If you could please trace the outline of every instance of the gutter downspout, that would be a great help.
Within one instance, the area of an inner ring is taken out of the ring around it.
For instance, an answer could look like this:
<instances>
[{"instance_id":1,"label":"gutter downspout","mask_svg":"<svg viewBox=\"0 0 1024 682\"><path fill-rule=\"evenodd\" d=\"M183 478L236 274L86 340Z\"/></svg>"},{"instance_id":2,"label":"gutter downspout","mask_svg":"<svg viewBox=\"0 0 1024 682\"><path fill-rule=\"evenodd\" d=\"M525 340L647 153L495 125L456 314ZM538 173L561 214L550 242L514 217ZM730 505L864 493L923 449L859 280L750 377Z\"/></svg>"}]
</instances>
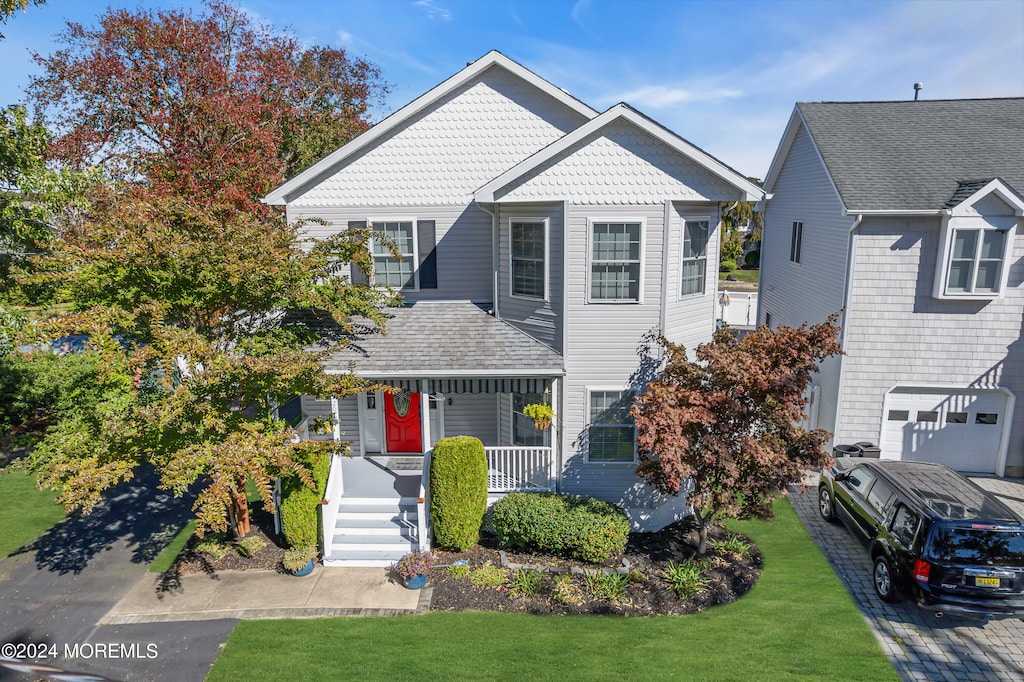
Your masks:
<instances>
[{"instance_id":1,"label":"gutter downspout","mask_svg":"<svg viewBox=\"0 0 1024 682\"><path fill-rule=\"evenodd\" d=\"M481 204L477 204L480 208L491 216L492 222L492 312L495 319L500 319L498 294L499 294L499 228L497 210L492 210Z\"/></svg>"},{"instance_id":2,"label":"gutter downspout","mask_svg":"<svg viewBox=\"0 0 1024 682\"><path fill-rule=\"evenodd\" d=\"M855 262L854 254L855 238L855 233L862 221L864 216L858 213L849 230L848 247L846 262L846 276L844 286L840 336L840 348L844 349L847 336L847 319L849 312L849 305L852 287ZM845 355L838 355L840 364L839 373L839 380L837 389L835 422L833 433L833 444L836 436L835 431L841 423L845 382Z\"/></svg>"}]
</instances>

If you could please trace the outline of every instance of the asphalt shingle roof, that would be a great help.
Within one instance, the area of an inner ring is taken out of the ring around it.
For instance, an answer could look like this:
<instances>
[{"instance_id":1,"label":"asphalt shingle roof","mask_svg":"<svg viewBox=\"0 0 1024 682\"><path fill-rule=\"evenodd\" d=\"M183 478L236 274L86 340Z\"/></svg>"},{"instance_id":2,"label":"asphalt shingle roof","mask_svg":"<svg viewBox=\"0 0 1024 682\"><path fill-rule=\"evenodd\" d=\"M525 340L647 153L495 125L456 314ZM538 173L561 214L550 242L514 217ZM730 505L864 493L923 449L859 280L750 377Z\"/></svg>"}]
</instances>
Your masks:
<instances>
[{"instance_id":1,"label":"asphalt shingle roof","mask_svg":"<svg viewBox=\"0 0 1024 682\"><path fill-rule=\"evenodd\" d=\"M494 318L470 302L438 302L420 301L406 307L389 310L392 318L385 324L386 334L382 335L373 324L357 325L346 346L332 353L324 364L325 370L332 372L348 372L353 361L355 373L365 377L404 375L443 377L452 372L462 373L479 372L479 376L500 375L512 372L561 373L564 367L561 355L505 322Z\"/></svg>"},{"instance_id":2,"label":"asphalt shingle roof","mask_svg":"<svg viewBox=\"0 0 1024 682\"><path fill-rule=\"evenodd\" d=\"M889 102L832 102L798 103L798 107L839 191L848 210L936 210L946 207L960 188L960 183L998 177L1020 194L1024 194L1024 98L901 101Z\"/></svg>"}]
</instances>

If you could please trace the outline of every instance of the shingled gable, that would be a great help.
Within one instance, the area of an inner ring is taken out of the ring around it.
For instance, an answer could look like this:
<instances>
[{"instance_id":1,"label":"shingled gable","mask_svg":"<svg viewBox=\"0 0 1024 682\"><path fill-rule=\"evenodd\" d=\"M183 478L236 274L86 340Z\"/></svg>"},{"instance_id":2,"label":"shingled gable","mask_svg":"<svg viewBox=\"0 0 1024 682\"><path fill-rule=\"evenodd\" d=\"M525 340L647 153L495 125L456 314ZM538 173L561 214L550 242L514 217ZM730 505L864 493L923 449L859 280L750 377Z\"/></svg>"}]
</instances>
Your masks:
<instances>
[{"instance_id":1,"label":"shingled gable","mask_svg":"<svg viewBox=\"0 0 1024 682\"><path fill-rule=\"evenodd\" d=\"M1024 98L998 99L797 103L765 181L765 190L770 196L801 125L805 126L848 214L880 212L941 213L962 184L984 178L999 178L1019 196L1024 190Z\"/></svg>"},{"instance_id":2,"label":"shingled gable","mask_svg":"<svg viewBox=\"0 0 1024 682\"><path fill-rule=\"evenodd\" d=\"M547 164L557 162L559 155L566 153L587 140L591 136L619 121L628 122L719 179L735 188L738 194L731 197L712 198L748 201L758 201L763 195L762 190L735 170L624 103L616 105L534 154L477 190L473 196L478 203L493 203L509 193L522 183L527 181ZM556 199L560 197L531 197L531 199Z\"/></svg>"},{"instance_id":3,"label":"shingled gable","mask_svg":"<svg viewBox=\"0 0 1024 682\"><path fill-rule=\"evenodd\" d=\"M493 67L501 68L547 94L587 119L597 116L598 112L554 85L497 51L491 51L465 68L373 126L337 150L267 194L261 201L273 205L286 205L291 197L333 172L339 165L366 149L406 122Z\"/></svg>"},{"instance_id":4,"label":"shingled gable","mask_svg":"<svg viewBox=\"0 0 1024 682\"><path fill-rule=\"evenodd\" d=\"M372 378L490 376L518 376L559 375L564 373L563 359L558 353L508 324L489 315L473 303L462 301L421 301L409 306L390 309L386 336L371 325L348 339L347 345L332 353L324 365L326 373L347 373L354 370L358 375Z\"/></svg>"}]
</instances>

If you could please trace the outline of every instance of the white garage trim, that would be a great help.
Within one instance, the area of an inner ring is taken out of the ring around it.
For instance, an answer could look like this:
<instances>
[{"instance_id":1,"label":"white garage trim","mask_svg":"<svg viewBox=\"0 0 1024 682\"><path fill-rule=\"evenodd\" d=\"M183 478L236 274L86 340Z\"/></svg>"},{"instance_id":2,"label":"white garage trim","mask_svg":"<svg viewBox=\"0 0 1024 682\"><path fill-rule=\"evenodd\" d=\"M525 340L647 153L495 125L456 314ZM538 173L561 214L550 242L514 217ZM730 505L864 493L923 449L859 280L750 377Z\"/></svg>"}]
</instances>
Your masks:
<instances>
[{"instance_id":1,"label":"white garage trim","mask_svg":"<svg viewBox=\"0 0 1024 682\"><path fill-rule=\"evenodd\" d=\"M1005 469L1008 448L1013 419L1016 398L1014 393L1006 387L982 387L914 382L916 383L894 385L884 394L877 442L881 445L885 438L887 417L889 413L891 398L894 393L933 392L946 392L952 394L977 393L984 394L1002 394L1005 398L1005 413L1002 419L999 444L996 461L995 474L1001 477L1005 476ZM887 457L883 448L882 457Z\"/></svg>"}]
</instances>

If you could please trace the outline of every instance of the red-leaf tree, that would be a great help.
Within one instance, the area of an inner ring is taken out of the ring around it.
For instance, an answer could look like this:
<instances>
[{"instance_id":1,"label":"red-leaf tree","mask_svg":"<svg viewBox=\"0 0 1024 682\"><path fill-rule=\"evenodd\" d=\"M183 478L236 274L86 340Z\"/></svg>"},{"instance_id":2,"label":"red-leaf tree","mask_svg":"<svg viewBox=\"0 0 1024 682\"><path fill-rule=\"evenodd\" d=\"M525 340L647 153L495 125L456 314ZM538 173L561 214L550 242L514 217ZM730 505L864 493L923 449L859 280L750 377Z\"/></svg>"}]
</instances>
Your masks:
<instances>
[{"instance_id":1,"label":"red-leaf tree","mask_svg":"<svg viewBox=\"0 0 1024 682\"><path fill-rule=\"evenodd\" d=\"M823 430L805 430L797 424L804 418L805 392L822 359L841 353L835 314L819 325L771 330L764 326L739 340L729 329L717 331L713 341L697 347L695 362L688 359L685 348L655 334L651 342L664 350L666 363L662 375L638 396L631 410L637 429L641 460L636 473L664 494L687 494L699 527L698 555L704 553L709 526L721 515L735 515L771 518L771 500L785 485L801 481L803 469L825 465L830 459L823 446L830 434Z\"/></svg>"},{"instance_id":2,"label":"red-leaf tree","mask_svg":"<svg viewBox=\"0 0 1024 682\"><path fill-rule=\"evenodd\" d=\"M108 9L95 28L72 22L56 40L63 46L50 56L34 55L43 72L29 85L29 99L55 129L54 149L58 159L70 164L100 164L116 181L143 182L156 191L213 202L229 202L256 211L257 197L367 128L369 104L382 99L388 89L374 63L351 57L342 48L304 47L294 38L255 21L235 5L219 0L210 0L198 16L183 10Z\"/></svg>"}]
</instances>

